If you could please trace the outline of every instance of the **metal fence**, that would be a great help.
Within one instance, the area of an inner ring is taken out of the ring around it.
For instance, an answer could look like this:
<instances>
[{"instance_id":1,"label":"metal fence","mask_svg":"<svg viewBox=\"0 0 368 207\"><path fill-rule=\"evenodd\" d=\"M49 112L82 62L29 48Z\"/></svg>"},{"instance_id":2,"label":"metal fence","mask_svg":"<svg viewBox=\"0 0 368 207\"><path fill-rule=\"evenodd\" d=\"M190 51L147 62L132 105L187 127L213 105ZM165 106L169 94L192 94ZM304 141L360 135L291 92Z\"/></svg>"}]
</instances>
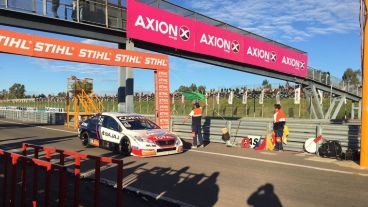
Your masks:
<instances>
[{"instance_id":1,"label":"metal fence","mask_svg":"<svg viewBox=\"0 0 368 207\"><path fill-rule=\"evenodd\" d=\"M287 124L289 128L289 132L288 143L284 147L285 150L296 151L304 151L303 145L308 138L314 138L322 134L323 138L327 140L338 140L341 144L344 151L347 149L359 149L360 137L360 125L354 124L331 123L330 121L316 120L304 120L288 119ZM216 142L223 143L222 138L222 128L226 127L230 128L231 140L239 145L243 137L250 136L257 136L264 137L271 132L273 123L272 119L263 119L259 118L253 119L245 118L238 120L224 120L212 118L204 118L202 121L202 130L204 139L211 142ZM187 139L191 139L191 127L190 123L183 123L183 117L176 117L172 119L172 131L179 135L182 138Z\"/></svg>"},{"instance_id":2,"label":"metal fence","mask_svg":"<svg viewBox=\"0 0 368 207\"><path fill-rule=\"evenodd\" d=\"M42 124L62 125L65 124L66 116L66 114L64 113L43 112L28 111L24 111L0 110L0 117L2 118L6 118L15 120L26 121Z\"/></svg>"}]
</instances>

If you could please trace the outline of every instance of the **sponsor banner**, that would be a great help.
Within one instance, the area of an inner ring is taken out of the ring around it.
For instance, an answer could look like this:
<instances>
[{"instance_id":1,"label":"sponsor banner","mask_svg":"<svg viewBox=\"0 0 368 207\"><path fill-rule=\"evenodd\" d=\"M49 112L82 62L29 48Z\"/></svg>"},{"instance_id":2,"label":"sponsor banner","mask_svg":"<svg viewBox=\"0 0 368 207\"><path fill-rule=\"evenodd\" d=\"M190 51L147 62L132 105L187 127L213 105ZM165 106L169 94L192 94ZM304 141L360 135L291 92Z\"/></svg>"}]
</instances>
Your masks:
<instances>
[{"instance_id":1,"label":"sponsor banner","mask_svg":"<svg viewBox=\"0 0 368 207\"><path fill-rule=\"evenodd\" d=\"M122 66L144 68L162 70L168 70L168 56L157 54L151 54L143 52L131 51L111 48L62 40L40 36L26 34L5 30L0 30L0 52L16 54L36 57L52 59L88 63L112 66Z\"/></svg>"},{"instance_id":2,"label":"sponsor banner","mask_svg":"<svg viewBox=\"0 0 368 207\"><path fill-rule=\"evenodd\" d=\"M232 32L227 31L227 30L199 22L196 22L196 31L195 39L196 37L195 46L195 52L213 56L226 59L233 60L238 62L242 62L244 58L244 53L241 51L244 51L243 45L243 36L239 34Z\"/></svg>"},{"instance_id":3,"label":"sponsor banner","mask_svg":"<svg viewBox=\"0 0 368 207\"><path fill-rule=\"evenodd\" d=\"M280 92L278 91L276 95L276 104L281 104L280 97Z\"/></svg>"},{"instance_id":4,"label":"sponsor banner","mask_svg":"<svg viewBox=\"0 0 368 207\"><path fill-rule=\"evenodd\" d=\"M307 75L307 55L291 51L291 50L269 43L264 42L259 40L248 37L244 37L245 51L245 58L244 62L248 64L259 66L273 70L276 70L282 72L304 77Z\"/></svg>"},{"instance_id":5,"label":"sponsor banner","mask_svg":"<svg viewBox=\"0 0 368 207\"><path fill-rule=\"evenodd\" d=\"M127 26L127 36L131 38L175 48L225 59L256 66L298 76L306 77L307 73L307 54L302 53L277 45L266 42L247 36L187 18L162 10L134 0L127 0L128 7L127 14L128 23Z\"/></svg>"},{"instance_id":6,"label":"sponsor banner","mask_svg":"<svg viewBox=\"0 0 368 207\"><path fill-rule=\"evenodd\" d=\"M170 99L169 78L169 74L168 70L163 70L159 71L155 71L155 91L156 97L155 104L156 118L156 122L161 128L165 129L169 129L170 121Z\"/></svg>"},{"instance_id":7,"label":"sponsor banner","mask_svg":"<svg viewBox=\"0 0 368 207\"><path fill-rule=\"evenodd\" d=\"M235 92L231 91L228 98L228 104L231 105L233 104L234 93Z\"/></svg>"},{"instance_id":8,"label":"sponsor banner","mask_svg":"<svg viewBox=\"0 0 368 207\"><path fill-rule=\"evenodd\" d=\"M148 5L143 3L136 2L135 0L128 0L127 3L127 24L127 37L167 46L194 52L195 36L195 21L191 20L191 19L179 16Z\"/></svg>"},{"instance_id":9,"label":"sponsor banner","mask_svg":"<svg viewBox=\"0 0 368 207\"><path fill-rule=\"evenodd\" d=\"M264 97L265 89L262 89L259 100L259 104L262 105L263 105L264 101Z\"/></svg>"},{"instance_id":10,"label":"sponsor banner","mask_svg":"<svg viewBox=\"0 0 368 207\"><path fill-rule=\"evenodd\" d=\"M294 102L294 104L300 104L301 92L301 88L299 85L299 87L295 89Z\"/></svg>"},{"instance_id":11,"label":"sponsor banner","mask_svg":"<svg viewBox=\"0 0 368 207\"><path fill-rule=\"evenodd\" d=\"M242 104L247 104L248 94L248 90L246 89L243 93L242 100Z\"/></svg>"}]
</instances>

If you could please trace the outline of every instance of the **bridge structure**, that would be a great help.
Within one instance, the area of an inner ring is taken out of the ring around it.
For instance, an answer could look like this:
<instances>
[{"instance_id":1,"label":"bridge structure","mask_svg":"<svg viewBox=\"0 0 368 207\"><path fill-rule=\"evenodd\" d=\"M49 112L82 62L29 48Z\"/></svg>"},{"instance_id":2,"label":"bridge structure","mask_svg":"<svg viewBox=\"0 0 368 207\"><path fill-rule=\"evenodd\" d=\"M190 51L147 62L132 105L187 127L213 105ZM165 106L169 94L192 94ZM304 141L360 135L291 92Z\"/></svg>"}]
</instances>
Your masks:
<instances>
[{"instance_id":1,"label":"bridge structure","mask_svg":"<svg viewBox=\"0 0 368 207\"><path fill-rule=\"evenodd\" d=\"M335 78L328 73L308 66L308 71L305 77L268 69L264 67L230 60L158 44L151 42L133 38L128 38L127 31L128 22L127 18L129 10L126 0L62 0L56 5L51 0L31 0L27 1L15 0L0 0L0 24L10 26L67 35L96 40L104 41L118 44L118 48L132 50L136 47L147 50L222 67L300 84L307 98L312 118L318 119L335 119L344 101L349 100L354 102L353 110L357 110L360 117L361 103L361 87ZM138 2L170 13L242 35L292 51L306 55L306 52L297 49L225 23L163 0L140 0ZM118 93L119 111L133 112L133 100L133 70L128 67L119 67L119 86ZM332 102L327 112L323 111L318 91L323 91L330 94Z\"/></svg>"}]
</instances>

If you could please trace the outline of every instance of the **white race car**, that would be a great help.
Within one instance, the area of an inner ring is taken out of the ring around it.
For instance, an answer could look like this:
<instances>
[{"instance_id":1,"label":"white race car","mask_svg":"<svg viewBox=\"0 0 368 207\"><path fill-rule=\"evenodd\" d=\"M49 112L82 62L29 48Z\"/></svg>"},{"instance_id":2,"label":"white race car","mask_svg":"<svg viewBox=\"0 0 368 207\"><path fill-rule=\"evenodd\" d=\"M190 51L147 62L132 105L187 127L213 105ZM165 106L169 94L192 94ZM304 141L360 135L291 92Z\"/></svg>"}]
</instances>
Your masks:
<instances>
[{"instance_id":1,"label":"white race car","mask_svg":"<svg viewBox=\"0 0 368 207\"><path fill-rule=\"evenodd\" d=\"M79 123L78 135L84 146L96 146L110 149L125 155L131 155L144 157L166 155L184 152L183 151L183 143L179 137L172 133L162 129L157 125L142 115L136 114L128 114L112 112L107 112L92 117Z\"/></svg>"}]
</instances>

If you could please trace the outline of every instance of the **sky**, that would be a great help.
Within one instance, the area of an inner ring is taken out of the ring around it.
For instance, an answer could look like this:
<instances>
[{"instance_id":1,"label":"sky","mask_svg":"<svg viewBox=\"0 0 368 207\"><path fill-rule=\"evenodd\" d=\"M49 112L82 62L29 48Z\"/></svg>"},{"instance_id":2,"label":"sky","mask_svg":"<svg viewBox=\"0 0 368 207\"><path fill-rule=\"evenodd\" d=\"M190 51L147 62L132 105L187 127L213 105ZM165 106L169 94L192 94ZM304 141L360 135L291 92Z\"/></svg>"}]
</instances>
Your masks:
<instances>
[{"instance_id":1,"label":"sky","mask_svg":"<svg viewBox=\"0 0 368 207\"><path fill-rule=\"evenodd\" d=\"M361 69L360 45L359 10L360 0L256 0L184 0L172 0L170 2L222 21L229 24L263 36L304 51L308 53L308 66L328 71L334 76L340 78L346 68ZM27 94L54 94L65 91L67 78L73 75L79 78L94 78L94 90L99 94L116 94L118 86L117 67L112 67L35 58L0 53L0 90L7 89L14 83L20 83L25 85ZM174 57L169 57L170 73L170 86L172 91L176 90L180 85L188 85L192 83L205 86L209 89L229 88L244 86L253 87L261 85L262 81L266 79L275 84L283 84L283 81L277 80L219 67L191 61ZM139 92L147 92L155 90L152 70L134 69L134 91ZM4 29L92 44L96 44L111 47L117 47L117 45L93 40L10 27L0 25L0 29Z\"/></svg>"}]
</instances>

